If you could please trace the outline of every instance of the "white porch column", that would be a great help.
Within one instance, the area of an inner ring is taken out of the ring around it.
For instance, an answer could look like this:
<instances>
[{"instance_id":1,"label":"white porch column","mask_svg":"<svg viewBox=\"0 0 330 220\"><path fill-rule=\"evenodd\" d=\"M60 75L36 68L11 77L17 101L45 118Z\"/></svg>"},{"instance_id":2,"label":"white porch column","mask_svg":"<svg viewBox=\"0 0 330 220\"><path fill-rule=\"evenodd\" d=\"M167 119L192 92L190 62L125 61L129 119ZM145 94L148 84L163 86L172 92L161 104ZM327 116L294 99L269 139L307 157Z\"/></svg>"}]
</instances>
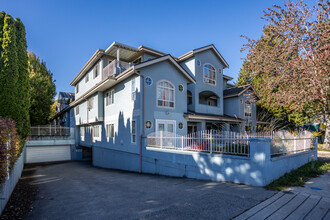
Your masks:
<instances>
[{"instance_id":1,"label":"white porch column","mask_svg":"<svg viewBox=\"0 0 330 220\"><path fill-rule=\"evenodd\" d=\"M120 55L120 48L118 45L117 50L117 66L119 69L120 65L119 67Z\"/></svg>"}]
</instances>

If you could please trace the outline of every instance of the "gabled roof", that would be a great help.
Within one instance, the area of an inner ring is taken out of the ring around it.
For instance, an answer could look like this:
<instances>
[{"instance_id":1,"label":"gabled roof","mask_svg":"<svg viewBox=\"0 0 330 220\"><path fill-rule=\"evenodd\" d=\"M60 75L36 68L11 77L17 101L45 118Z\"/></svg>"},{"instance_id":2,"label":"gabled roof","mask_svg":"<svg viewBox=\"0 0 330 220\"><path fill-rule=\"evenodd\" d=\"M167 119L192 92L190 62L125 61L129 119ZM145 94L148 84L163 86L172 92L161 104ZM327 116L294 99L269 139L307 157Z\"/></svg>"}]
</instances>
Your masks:
<instances>
[{"instance_id":1,"label":"gabled roof","mask_svg":"<svg viewBox=\"0 0 330 220\"><path fill-rule=\"evenodd\" d=\"M161 62L167 60L173 64L188 80L193 83L196 83L195 79L179 64L178 63L172 56L168 54L169 55L167 55L157 58L152 59L141 63L134 66L132 67L136 70Z\"/></svg>"},{"instance_id":2,"label":"gabled roof","mask_svg":"<svg viewBox=\"0 0 330 220\"><path fill-rule=\"evenodd\" d=\"M167 54L160 51L147 47L143 45L142 45L138 47L139 50L150 53L155 55L162 56L166 55Z\"/></svg>"},{"instance_id":3,"label":"gabled roof","mask_svg":"<svg viewBox=\"0 0 330 220\"><path fill-rule=\"evenodd\" d=\"M136 74L139 69L167 60L173 64L190 82L194 83L196 82L194 78L178 64L176 60L170 55L166 55L161 57L152 59L133 66L121 73L115 76L111 76L104 79L100 82L96 84L77 99L71 103L70 102L70 106L74 106L89 97L93 94L98 91L103 91L113 86L118 83L134 74Z\"/></svg>"},{"instance_id":4,"label":"gabled roof","mask_svg":"<svg viewBox=\"0 0 330 220\"><path fill-rule=\"evenodd\" d=\"M190 58L191 57L198 53L202 52L206 50L213 50L213 51L222 62L224 64L225 68L228 68L229 66L228 64L220 53L215 47L212 43L211 45L210 45L196 49L193 50L179 57L178 56L178 61L180 62Z\"/></svg>"},{"instance_id":5,"label":"gabled roof","mask_svg":"<svg viewBox=\"0 0 330 220\"><path fill-rule=\"evenodd\" d=\"M75 86L82 77L83 77L87 70L89 70L99 59L104 53L105 51L101 49L98 49L87 62L80 71L75 77L70 84L70 85Z\"/></svg>"},{"instance_id":6,"label":"gabled roof","mask_svg":"<svg viewBox=\"0 0 330 220\"><path fill-rule=\"evenodd\" d=\"M233 79L233 78L224 74L223 73L223 78L229 81Z\"/></svg>"},{"instance_id":7,"label":"gabled roof","mask_svg":"<svg viewBox=\"0 0 330 220\"><path fill-rule=\"evenodd\" d=\"M84 66L72 81L69 85L75 86L81 78L83 78L87 71L104 55L105 55L114 59L116 59L117 53L117 48L120 48L120 59L124 61L131 62L129 61L133 60L142 54L142 53L147 52L157 56L162 56L166 55L165 53L158 51L148 47L142 45L137 48L124 44L117 42L113 42L106 50L100 49L97 50L87 62Z\"/></svg>"},{"instance_id":8,"label":"gabled roof","mask_svg":"<svg viewBox=\"0 0 330 220\"><path fill-rule=\"evenodd\" d=\"M244 85L244 86L228 88L223 91L223 97L226 98L238 96L242 95L244 92L250 89L252 89L258 99L260 99L257 93L253 87L252 85L248 84L249 85Z\"/></svg>"}]
</instances>

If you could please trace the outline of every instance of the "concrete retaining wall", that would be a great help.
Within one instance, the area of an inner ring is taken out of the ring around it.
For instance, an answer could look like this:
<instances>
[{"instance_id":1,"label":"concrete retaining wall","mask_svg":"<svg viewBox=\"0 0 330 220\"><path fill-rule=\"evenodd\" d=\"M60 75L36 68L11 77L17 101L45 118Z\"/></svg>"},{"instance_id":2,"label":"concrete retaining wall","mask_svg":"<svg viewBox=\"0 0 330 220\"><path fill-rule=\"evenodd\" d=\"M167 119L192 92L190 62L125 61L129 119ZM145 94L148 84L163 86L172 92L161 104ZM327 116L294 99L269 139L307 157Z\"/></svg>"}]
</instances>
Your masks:
<instances>
[{"instance_id":1,"label":"concrete retaining wall","mask_svg":"<svg viewBox=\"0 0 330 220\"><path fill-rule=\"evenodd\" d=\"M2 214L2 212L4 209L12 193L20 177L24 166L25 148L21 155L16 162L13 168L9 173L10 174L6 177L6 181L0 185L0 214Z\"/></svg>"},{"instance_id":2,"label":"concrete retaining wall","mask_svg":"<svg viewBox=\"0 0 330 220\"><path fill-rule=\"evenodd\" d=\"M256 186L264 186L288 172L301 166L313 160L317 160L317 153L316 149L292 155L288 155L274 158L271 158L270 147L270 139L256 139L250 139L250 157L245 157L228 155L204 153L162 149L147 147L143 147L142 158L142 173L156 174L179 177L184 177L215 181L226 181ZM138 172L140 167L140 155L135 153L131 153L99 147L93 147L93 162L95 166Z\"/></svg>"}]
</instances>

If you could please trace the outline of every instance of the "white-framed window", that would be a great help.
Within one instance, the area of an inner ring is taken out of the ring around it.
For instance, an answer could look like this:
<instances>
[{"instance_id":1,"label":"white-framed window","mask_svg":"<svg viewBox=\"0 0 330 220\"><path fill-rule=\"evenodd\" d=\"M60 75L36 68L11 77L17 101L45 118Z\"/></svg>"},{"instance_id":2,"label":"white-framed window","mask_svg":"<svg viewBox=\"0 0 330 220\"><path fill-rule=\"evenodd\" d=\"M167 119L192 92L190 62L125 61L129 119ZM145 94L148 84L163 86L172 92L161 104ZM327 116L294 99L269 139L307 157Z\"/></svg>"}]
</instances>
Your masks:
<instances>
[{"instance_id":1,"label":"white-framed window","mask_svg":"<svg viewBox=\"0 0 330 220\"><path fill-rule=\"evenodd\" d=\"M131 85L131 100L134 101L136 100L136 84L135 80L136 82L135 77L133 80L132 78Z\"/></svg>"},{"instance_id":2,"label":"white-framed window","mask_svg":"<svg viewBox=\"0 0 330 220\"><path fill-rule=\"evenodd\" d=\"M114 104L114 90L110 90L112 91L107 92L105 96L106 100L106 106L113 104Z\"/></svg>"},{"instance_id":3,"label":"white-framed window","mask_svg":"<svg viewBox=\"0 0 330 220\"><path fill-rule=\"evenodd\" d=\"M75 88L76 90L76 94L80 93L79 92L79 83L77 83Z\"/></svg>"},{"instance_id":4,"label":"white-framed window","mask_svg":"<svg viewBox=\"0 0 330 220\"><path fill-rule=\"evenodd\" d=\"M85 82L86 84L89 80L89 73L87 73L85 77Z\"/></svg>"},{"instance_id":5,"label":"white-framed window","mask_svg":"<svg viewBox=\"0 0 330 220\"><path fill-rule=\"evenodd\" d=\"M114 124L106 124L106 137L109 138L113 138L114 136Z\"/></svg>"},{"instance_id":6,"label":"white-framed window","mask_svg":"<svg viewBox=\"0 0 330 220\"><path fill-rule=\"evenodd\" d=\"M245 117L251 117L252 115L252 104L248 101L246 101L245 104L244 109L244 113Z\"/></svg>"},{"instance_id":7,"label":"white-framed window","mask_svg":"<svg viewBox=\"0 0 330 220\"><path fill-rule=\"evenodd\" d=\"M163 80L157 83L157 107L161 107L174 108L175 106L175 88L173 84L168 81L164 80Z\"/></svg>"},{"instance_id":8,"label":"white-framed window","mask_svg":"<svg viewBox=\"0 0 330 220\"><path fill-rule=\"evenodd\" d=\"M94 97L92 97L88 99L88 109L91 110L93 109L94 105Z\"/></svg>"},{"instance_id":9,"label":"white-framed window","mask_svg":"<svg viewBox=\"0 0 330 220\"><path fill-rule=\"evenodd\" d=\"M132 143L136 143L136 121L134 120L132 120L131 129L131 141Z\"/></svg>"},{"instance_id":10,"label":"white-framed window","mask_svg":"<svg viewBox=\"0 0 330 220\"><path fill-rule=\"evenodd\" d=\"M75 109L76 113L76 115L79 115L79 105L77 105Z\"/></svg>"},{"instance_id":11,"label":"white-framed window","mask_svg":"<svg viewBox=\"0 0 330 220\"><path fill-rule=\"evenodd\" d=\"M80 136L82 141L84 141L85 137L85 128L86 127L82 126L80 128Z\"/></svg>"},{"instance_id":12,"label":"white-framed window","mask_svg":"<svg viewBox=\"0 0 330 220\"><path fill-rule=\"evenodd\" d=\"M95 141L99 141L101 139L100 134L100 130L101 126L99 125L95 125L93 128L93 140Z\"/></svg>"},{"instance_id":13,"label":"white-framed window","mask_svg":"<svg viewBox=\"0 0 330 220\"><path fill-rule=\"evenodd\" d=\"M204 64L203 71L203 79L204 83L210 84L212 85L216 85L216 71L214 67L210 64Z\"/></svg>"},{"instance_id":14,"label":"white-framed window","mask_svg":"<svg viewBox=\"0 0 330 220\"><path fill-rule=\"evenodd\" d=\"M97 63L94 68L93 73L94 71L94 78L96 78L99 74L99 63Z\"/></svg>"}]
</instances>

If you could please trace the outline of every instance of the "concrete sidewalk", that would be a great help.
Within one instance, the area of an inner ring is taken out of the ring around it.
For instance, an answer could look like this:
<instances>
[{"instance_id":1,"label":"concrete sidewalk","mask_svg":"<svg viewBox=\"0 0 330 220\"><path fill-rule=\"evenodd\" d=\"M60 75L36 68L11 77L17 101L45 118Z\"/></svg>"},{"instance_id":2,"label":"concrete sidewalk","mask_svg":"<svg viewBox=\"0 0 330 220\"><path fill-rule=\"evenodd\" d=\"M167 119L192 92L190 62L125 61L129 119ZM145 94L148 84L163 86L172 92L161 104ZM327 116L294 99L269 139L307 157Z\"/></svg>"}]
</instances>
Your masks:
<instances>
[{"instance_id":1,"label":"concrete sidewalk","mask_svg":"<svg viewBox=\"0 0 330 220\"><path fill-rule=\"evenodd\" d=\"M278 220L283 219L289 219L296 220L294 219L330 220L330 172L316 178L311 179L302 187L295 187L289 188L282 192L278 193L261 203L245 212L236 218L237 220L244 219L274 219Z\"/></svg>"}]
</instances>

